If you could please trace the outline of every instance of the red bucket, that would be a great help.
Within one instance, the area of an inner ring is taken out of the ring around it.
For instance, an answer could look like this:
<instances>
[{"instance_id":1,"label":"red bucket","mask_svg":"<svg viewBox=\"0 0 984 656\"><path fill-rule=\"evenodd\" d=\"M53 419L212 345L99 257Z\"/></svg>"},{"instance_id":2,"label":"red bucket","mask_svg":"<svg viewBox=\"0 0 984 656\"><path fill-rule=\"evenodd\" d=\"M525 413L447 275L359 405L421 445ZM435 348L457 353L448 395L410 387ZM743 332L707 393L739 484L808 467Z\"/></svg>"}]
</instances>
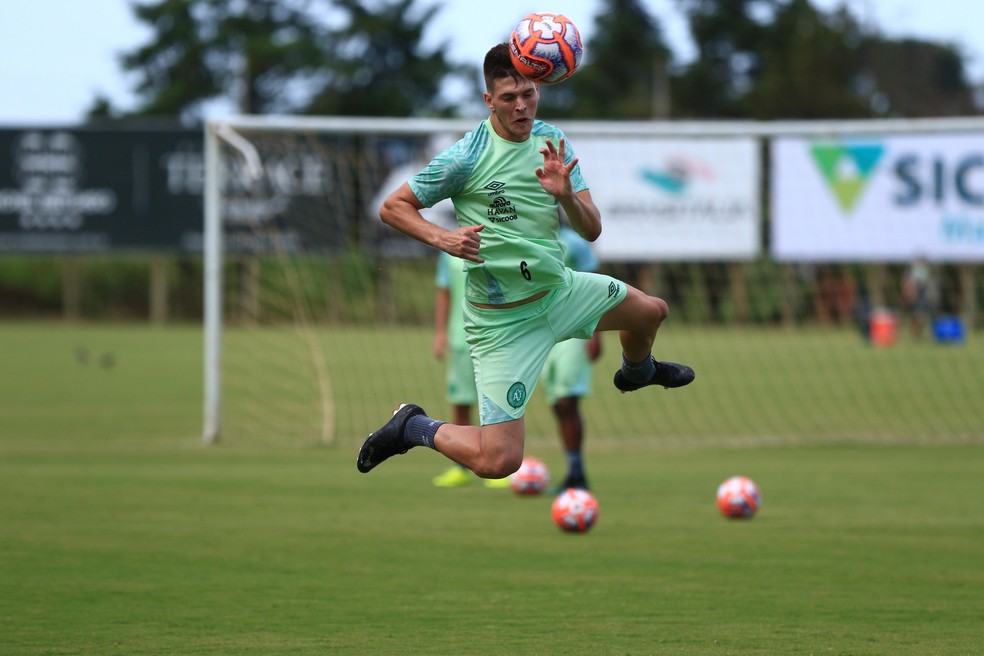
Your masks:
<instances>
[{"instance_id":1,"label":"red bucket","mask_svg":"<svg viewBox=\"0 0 984 656\"><path fill-rule=\"evenodd\" d=\"M894 312L887 310L878 310L872 313L870 321L870 335L871 343L877 346L884 347L891 346L896 342L898 335L898 320L897 316Z\"/></svg>"}]
</instances>

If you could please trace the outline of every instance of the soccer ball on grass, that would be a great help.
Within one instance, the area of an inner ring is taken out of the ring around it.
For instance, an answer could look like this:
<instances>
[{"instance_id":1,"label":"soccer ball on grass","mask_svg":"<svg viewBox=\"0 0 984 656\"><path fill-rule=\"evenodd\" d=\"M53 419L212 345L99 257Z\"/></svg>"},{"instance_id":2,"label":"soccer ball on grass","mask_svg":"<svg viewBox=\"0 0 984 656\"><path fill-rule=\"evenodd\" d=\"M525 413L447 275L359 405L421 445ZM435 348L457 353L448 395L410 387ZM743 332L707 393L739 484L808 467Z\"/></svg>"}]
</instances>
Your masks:
<instances>
[{"instance_id":1,"label":"soccer ball on grass","mask_svg":"<svg viewBox=\"0 0 984 656\"><path fill-rule=\"evenodd\" d=\"M755 482L745 476L734 476L724 481L718 486L716 496L717 507L726 518L745 519L753 517L761 506L761 497L759 489Z\"/></svg>"},{"instance_id":2,"label":"soccer ball on grass","mask_svg":"<svg viewBox=\"0 0 984 656\"><path fill-rule=\"evenodd\" d=\"M554 84L569 78L579 66L583 50L580 35L574 23L563 15L545 12L529 14L520 21L510 36L509 49L511 59L518 72L528 79L544 84Z\"/></svg>"},{"instance_id":3,"label":"soccer ball on grass","mask_svg":"<svg viewBox=\"0 0 984 656\"><path fill-rule=\"evenodd\" d=\"M597 522L599 508L597 500L589 491L582 489L569 488L556 497L552 505L552 519L558 527L567 532L585 533Z\"/></svg>"},{"instance_id":4,"label":"soccer ball on grass","mask_svg":"<svg viewBox=\"0 0 984 656\"><path fill-rule=\"evenodd\" d=\"M540 495L547 489L550 479L548 468L542 461L534 457L527 456L523 460L519 469L510 476L510 487L517 495Z\"/></svg>"}]
</instances>

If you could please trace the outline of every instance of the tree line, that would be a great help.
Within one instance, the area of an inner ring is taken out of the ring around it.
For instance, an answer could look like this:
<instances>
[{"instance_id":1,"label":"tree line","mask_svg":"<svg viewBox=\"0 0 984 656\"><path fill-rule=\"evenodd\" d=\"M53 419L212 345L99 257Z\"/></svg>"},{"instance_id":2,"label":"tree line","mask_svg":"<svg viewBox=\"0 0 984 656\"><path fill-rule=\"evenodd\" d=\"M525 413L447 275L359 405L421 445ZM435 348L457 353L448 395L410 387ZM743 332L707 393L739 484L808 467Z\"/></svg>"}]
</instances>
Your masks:
<instances>
[{"instance_id":1,"label":"tree line","mask_svg":"<svg viewBox=\"0 0 984 656\"><path fill-rule=\"evenodd\" d=\"M659 22L639 0L600 0L584 63L576 75L542 95L541 106L553 118L598 119L832 119L979 115L979 89L968 78L969 55L953 44L911 38L889 39L877 26L863 23L846 5L824 12L807 0L675 0L688 25L697 55L689 62L676 61ZM136 19L151 30L148 42L120 56L120 67L133 81L136 107L122 111L103 95L96 95L87 114L91 120L178 117L186 123L200 122L210 104L223 103L236 113L419 117L470 116L469 109L442 94L448 84L464 85L478 101L483 87L479 62L449 62L447 42L427 47L422 37L443 5L423 0L220 0L144 0L130 4Z\"/></svg>"}]
</instances>

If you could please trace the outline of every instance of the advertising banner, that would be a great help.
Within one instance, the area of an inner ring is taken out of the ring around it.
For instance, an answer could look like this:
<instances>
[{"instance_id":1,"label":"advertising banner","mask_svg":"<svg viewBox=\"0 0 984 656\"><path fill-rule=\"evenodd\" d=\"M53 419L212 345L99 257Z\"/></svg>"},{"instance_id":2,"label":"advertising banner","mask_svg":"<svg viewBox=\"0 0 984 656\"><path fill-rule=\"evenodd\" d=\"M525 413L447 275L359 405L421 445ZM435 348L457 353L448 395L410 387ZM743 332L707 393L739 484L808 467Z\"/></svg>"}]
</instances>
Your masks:
<instances>
[{"instance_id":1,"label":"advertising banner","mask_svg":"<svg viewBox=\"0 0 984 656\"><path fill-rule=\"evenodd\" d=\"M674 139L635 136L623 138L595 137L572 138L572 142L592 196L602 215L603 232L596 245L599 258L615 261L749 260L756 257L761 249L760 208L760 163L757 142L752 138Z\"/></svg>"},{"instance_id":2,"label":"advertising banner","mask_svg":"<svg viewBox=\"0 0 984 656\"><path fill-rule=\"evenodd\" d=\"M98 252L112 250L179 250L184 236L202 233L202 139L200 130L155 130L38 128L0 131L0 252Z\"/></svg>"},{"instance_id":3,"label":"advertising banner","mask_svg":"<svg viewBox=\"0 0 984 656\"><path fill-rule=\"evenodd\" d=\"M918 134L832 140L787 137L774 139L771 146L771 251L779 261L907 261L922 259L944 262L974 262L984 260L984 134Z\"/></svg>"},{"instance_id":4,"label":"advertising banner","mask_svg":"<svg viewBox=\"0 0 984 656\"><path fill-rule=\"evenodd\" d=\"M205 168L202 129L150 130L124 127L115 129L55 128L0 130L0 252L48 253L145 251L199 253L203 248ZM241 154L226 152L223 161L222 208L225 251L236 252L343 250L349 247L353 217L358 215L356 175L353 163L358 161L352 135L276 135L256 137L251 144L263 165L257 177L247 171Z\"/></svg>"}]
</instances>

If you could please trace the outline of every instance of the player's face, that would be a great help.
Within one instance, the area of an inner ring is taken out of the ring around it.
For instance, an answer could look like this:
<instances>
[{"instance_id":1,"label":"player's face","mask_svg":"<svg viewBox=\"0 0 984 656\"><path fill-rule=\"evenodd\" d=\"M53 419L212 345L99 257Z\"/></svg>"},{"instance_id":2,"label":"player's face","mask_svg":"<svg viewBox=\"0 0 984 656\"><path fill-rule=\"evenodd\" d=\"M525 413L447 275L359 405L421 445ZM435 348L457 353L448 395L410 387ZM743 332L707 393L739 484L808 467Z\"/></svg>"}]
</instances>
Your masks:
<instances>
[{"instance_id":1,"label":"player's face","mask_svg":"<svg viewBox=\"0 0 984 656\"><path fill-rule=\"evenodd\" d=\"M536 83L524 78L505 77L496 79L492 89L484 94L484 99L491 112L491 122L497 134L508 141L521 142L526 140L530 137L539 99L539 87Z\"/></svg>"}]
</instances>

